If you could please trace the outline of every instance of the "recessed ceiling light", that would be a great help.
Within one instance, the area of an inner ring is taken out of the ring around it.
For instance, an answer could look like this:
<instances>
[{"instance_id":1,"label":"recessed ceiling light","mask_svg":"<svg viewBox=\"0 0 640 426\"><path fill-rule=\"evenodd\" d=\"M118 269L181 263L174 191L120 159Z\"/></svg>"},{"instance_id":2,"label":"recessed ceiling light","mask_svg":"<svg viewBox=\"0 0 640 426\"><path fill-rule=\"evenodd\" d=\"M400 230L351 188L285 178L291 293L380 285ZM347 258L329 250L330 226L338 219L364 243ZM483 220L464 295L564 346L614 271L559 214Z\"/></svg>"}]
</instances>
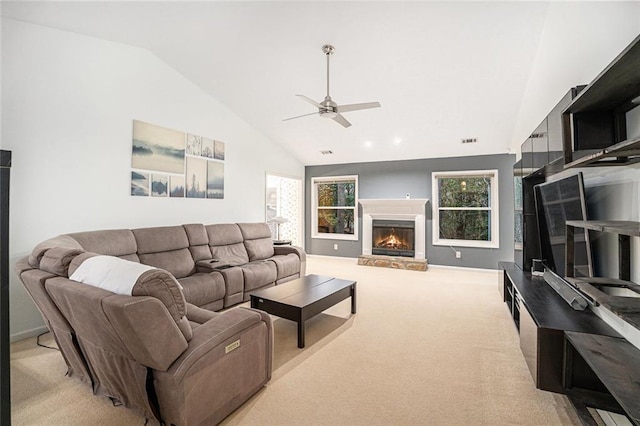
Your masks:
<instances>
[{"instance_id":1,"label":"recessed ceiling light","mask_svg":"<svg viewBox=\"0 0 640 426\"><path fill-rule=\"evenodd\" d=\"M402 143L402 139L398 138L394 139L394 144L397 145L401 144Z\"/></svg>"},{"instance_id":2,"label":"recessed ceiling light","mask_svg":"<svg viewBox=\"0 0 640 426\"><path fill-rule=\"evenodd\" d=\"M370 141L365 141L364 144L365 147L369 148L374 144Z\"/></svg>"}]
</instances>

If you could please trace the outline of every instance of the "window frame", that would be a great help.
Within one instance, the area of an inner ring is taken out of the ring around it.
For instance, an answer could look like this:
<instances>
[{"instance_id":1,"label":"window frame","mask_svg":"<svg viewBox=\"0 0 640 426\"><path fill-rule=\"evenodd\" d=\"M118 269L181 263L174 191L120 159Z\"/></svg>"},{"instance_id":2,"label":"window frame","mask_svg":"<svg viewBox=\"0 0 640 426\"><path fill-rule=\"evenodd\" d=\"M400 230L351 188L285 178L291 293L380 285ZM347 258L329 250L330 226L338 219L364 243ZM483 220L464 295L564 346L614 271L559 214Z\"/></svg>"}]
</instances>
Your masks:
<instances>
[{"instance_id":1,"label":"window frame","mask_svg":"<svg viewBox=\"0 0 640 426\"><path fill-rule=\"evenodd\" d=\"M436 172L432 172L432 191L433 199L432 204L433 212L432 221L432 244L435 246L455 246L481 248L499 248L499 210L498 169L491 169L489 170L442 171ZM479 207L440 208L439 204L439 187L438 183L440 178L463 177L474 178L483 176L489 176L491 180L490 200L490 204L489 208ZM446 239L440 238L440 218L439 214L441 210L489 210L490 232L491 238L487 241L455 239Z\"/></svg>"},{"instance_id":2,"label":"window frame","mask_svg":"<svg viewBox=\"0 0 640 426\"><path fill-rule=\"evenodd\" d=\"M311 182L312 207L311 212L311 238L316 239L325 239L338 240L357 241L359 237L358 198L358 175L344 175L342 176L312 177ZM317 231L318 217L318 211L320 207L318 204L318 183L344 182L346 181L354 181L355 187L355 198L353 207L328 207L332 209L348 209L353 210L354 224L354 234L344 234L322 233Z\"/></svg>"}]
</instances>

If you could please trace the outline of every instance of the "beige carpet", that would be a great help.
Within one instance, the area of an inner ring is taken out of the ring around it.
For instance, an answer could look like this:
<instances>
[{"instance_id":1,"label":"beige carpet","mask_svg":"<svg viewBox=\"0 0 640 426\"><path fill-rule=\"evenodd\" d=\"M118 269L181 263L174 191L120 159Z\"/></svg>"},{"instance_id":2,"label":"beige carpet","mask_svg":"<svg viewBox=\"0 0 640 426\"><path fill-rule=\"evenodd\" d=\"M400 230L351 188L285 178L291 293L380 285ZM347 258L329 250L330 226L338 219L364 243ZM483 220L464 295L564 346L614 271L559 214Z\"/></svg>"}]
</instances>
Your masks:
<instances>
[{"instance_id":1,"label":"beige carpet","mask_svg":"<svg viewBox=\"0 0 640 426\"><path fill-rule=\"evenodd\" d=\"M497 271L472 271L431 267L427 272L407 271L358 266L355 259L309 257L307 272L353 279L358 282L358 313L351 316L349 299L307 322L305 349L297 349L296 323L274 317L275 345L273 378L268 385L224 421L227 425L576 425L579 421L563 396L536 390L519 348L517 332L506 307L499 299ZM108 399L93 396L86 387L64 376L64 363L58 352L36 346L33 338L12 344L12 419L14 425L143 425L143 418L122 407L115 408ZM45 338L44 343L52 344L51 338Z\"/></svg>"}]
</instances>

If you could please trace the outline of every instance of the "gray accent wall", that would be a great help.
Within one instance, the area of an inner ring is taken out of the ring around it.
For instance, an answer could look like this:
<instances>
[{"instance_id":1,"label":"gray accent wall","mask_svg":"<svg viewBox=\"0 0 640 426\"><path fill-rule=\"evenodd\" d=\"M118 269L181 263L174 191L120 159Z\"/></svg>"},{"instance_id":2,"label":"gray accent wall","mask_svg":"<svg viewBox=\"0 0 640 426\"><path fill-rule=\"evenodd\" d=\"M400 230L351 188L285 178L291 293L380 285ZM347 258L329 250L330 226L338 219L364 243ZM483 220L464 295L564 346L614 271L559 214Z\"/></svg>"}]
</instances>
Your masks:
<instances>
[{"instance_id":1,"label":"gray accent wall","mask_svg":"<svg viewBox=\"0 0 640 426\"><path fill-rule=\"evenodd\" d=\"M429 202L426 207L426 256L429 264L492 269L497 269L498 261L513 261L513 238L514 216L513 189L513 165L516 160L515 155L509 154L395 161L311 166L305 167L305 249L309 254L357 258L362 253L362 208L358 205L359 231L359 241L351 241L311 238L311 223L311 178L316 177L351 175L358 175L358 198L363 199L404 199L408 192L412 198L428 198ZM431 172L473 170L497 169L499 190L499 249L483 248L432 246L432 187ZM461 251L461 258L456 260L455 251ZM338 249L334 251L334 244L338 244Z\"/></svg>"}]
</instances>

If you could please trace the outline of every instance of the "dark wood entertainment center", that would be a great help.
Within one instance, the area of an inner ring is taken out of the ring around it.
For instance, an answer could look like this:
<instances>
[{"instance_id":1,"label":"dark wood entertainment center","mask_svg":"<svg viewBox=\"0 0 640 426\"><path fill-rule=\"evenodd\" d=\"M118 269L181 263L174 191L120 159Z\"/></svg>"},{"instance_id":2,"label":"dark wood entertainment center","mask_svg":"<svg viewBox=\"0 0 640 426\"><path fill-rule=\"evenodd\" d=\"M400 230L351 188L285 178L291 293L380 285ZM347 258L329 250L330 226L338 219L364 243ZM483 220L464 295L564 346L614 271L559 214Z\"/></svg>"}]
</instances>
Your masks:
<instances>
[{"instance_id":1,"label":"dark wood entertainment center","mask_svg":"<svg viewBox=\"0 0 640 426\"><path fill-rule=\"evenodd\" d=\"M499 292L509 309L520 336L520 346L537 388L567 395L584 425L596 425L588 408L594 408L625 415L633 424L640 425L640 349L603 320L591 309L575 310L540 276L531 274L533 259L542 259L541 250L547 230L538 228L538 214L534 199L534 187L546 181L551 176L569 169L606 166L626 166L640 161L640 135L627 138L626 113L640 106L640 35L613 62L588 85L572 88L522 145L522 158L514 167L516 228L514 262L500 262ZM606 295L598 291L582 292L581 280L573 277L573 256L574 228L588 229L592 232L611 232L619 234L619 274L618 278L590 277L585 282L585 290L589 281L596 286L628 287L637 290L638 286L630 281L629 237L640 237L640 222L596 221L568 221L565 258L566 276L561 278L570 287L585 296L591 306L604 306L631 326L640 330L640 299Z\"/></svg>"}]
</instances>

